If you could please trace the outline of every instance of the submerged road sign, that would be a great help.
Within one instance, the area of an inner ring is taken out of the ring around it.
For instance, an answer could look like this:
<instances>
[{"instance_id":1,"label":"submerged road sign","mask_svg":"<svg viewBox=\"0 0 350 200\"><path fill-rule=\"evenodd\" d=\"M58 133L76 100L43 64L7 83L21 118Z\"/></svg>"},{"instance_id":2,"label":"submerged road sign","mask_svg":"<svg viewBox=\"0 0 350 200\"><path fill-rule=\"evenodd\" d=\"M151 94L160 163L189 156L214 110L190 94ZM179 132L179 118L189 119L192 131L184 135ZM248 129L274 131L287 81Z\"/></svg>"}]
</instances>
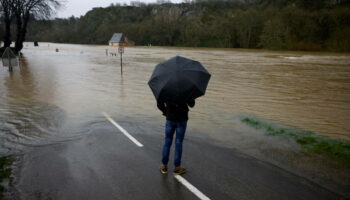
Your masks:
<instances>
[{"instance_id":1,"label":"submerged road sign","mask_svg":"<svg viewBox=\"0 0 350 200\"><path fill-rule=\"evenodd\" d=\"M18 61L16 56L9 47L7 47L4 52L2 56L2 63L4 67L9 67L9 71L12 71L12 67L18 65Z\"/></svg>"},{"instance_id":2,"label":"submerged road sign","mask_svg":"<svg viewBox=\"0 0 350 200\"><path fill-rule=\"evenodd\" d=\"M119 46L118 49L118 53L123 54L124 52L124 47L123 46Z\"/></svg>"},{"instance_id":3,"label":"submerged road sign","mask_svg":"<svg viewBox=\"0 0 350 200\"><path fill-rule=\"evenodd\" d=\"M120 55L120 57L121 61L120 59L121 69L121 76L123 73L122 59L122 55L124 52L124 46L119 46L118 48L118 52Z\"/></svg>"}]
</instances>

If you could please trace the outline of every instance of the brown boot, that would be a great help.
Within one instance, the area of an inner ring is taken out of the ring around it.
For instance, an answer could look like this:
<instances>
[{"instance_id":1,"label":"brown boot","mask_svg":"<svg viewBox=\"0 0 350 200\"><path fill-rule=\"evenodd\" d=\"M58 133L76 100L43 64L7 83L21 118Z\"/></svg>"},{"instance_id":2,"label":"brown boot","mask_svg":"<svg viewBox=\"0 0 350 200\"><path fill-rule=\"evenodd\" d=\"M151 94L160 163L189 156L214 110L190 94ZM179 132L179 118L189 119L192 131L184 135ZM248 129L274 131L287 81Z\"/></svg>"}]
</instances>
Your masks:
<instances>
[{"instance_id":1,"label":"brown boot","mask_svg":"<svg viewBox=\"0 0 350 200\"><path fill-rule=\"evenodd\" d=\"M178 166L180 167L175 167L173 172L174 172L175 175L180 175L186 173L186 169L182 167Z\"/></svg>"},{"instance_id":2,"label":"brown boot","mask_svg":"<svg viewBox=\"0 0 350 200\"><path fill-rule=\"evenodd\" d=\"M168 170L167 165L163 165L163 163L160 167L160 172L163 174L167 174Z\"/></svg>"}]
</instances>

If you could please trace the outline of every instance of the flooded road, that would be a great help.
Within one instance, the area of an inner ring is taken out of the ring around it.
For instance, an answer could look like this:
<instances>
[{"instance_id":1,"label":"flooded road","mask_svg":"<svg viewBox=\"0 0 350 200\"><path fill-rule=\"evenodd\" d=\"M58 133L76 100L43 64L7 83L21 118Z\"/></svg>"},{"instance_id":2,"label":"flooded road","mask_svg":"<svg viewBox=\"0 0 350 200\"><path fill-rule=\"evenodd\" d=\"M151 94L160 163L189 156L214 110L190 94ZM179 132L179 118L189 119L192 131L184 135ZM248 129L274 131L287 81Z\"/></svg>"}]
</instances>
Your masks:
<instances>
[{"instance_id":1,"label":"flooded road","mask_svg":"<svg viewBox=\"0 0 350 200\"><path fill-rule=\"evenodd\" d=\"M122 123L130 123L134 121L147 124L158 124L164 120L157 109L154 98L147 84L155 65L176 55L184 56L200 61L212 75L206 95L197 100L197 105L190 113L189 132L197 133L201 137L208 138L237 147L242 143L236 140L247 136L251 130L239 121L242 116L252 115L278 123L318 133L326 136L350 140L350 55L340 54L293 52L279 52L240 50L140 47L126 48L123 56L124 70L123 77L120 73L120 60L118 56L106 56L105 48L112 52L116 52L116 48L101 46L74 45L43 43L38 47L34 47L29 42L23 50L24 57L21 66L14 69L10 75L5 67L0 69L0 127L1 153L19 150L24 145L44 145L52 142L68 140L89 133L90 127L104 121L101 112L107 111ZM162 134L162 127L157 133L148 132L143 134ZM59 48L59 52L55 52L55 48Z\"/></svg>"},{"instance_id":2,"label":"flooded road","mask_svg":"<svg viewBox=\"0 0 350 200\"><path fill-rule=\"evenodd\" d=\"M20 67L16 67L10 75L6 68L0 67L0 155L9 154L19 155L15 164L14 179L14 199L82 199L93 198L115 199L122 194L123 199L133 199L139 195L143 197L146 191L154 191L161 188L158 193L147 193L149 199L193 199L192 194L172 180L154 179L158 174L159 155L164 128L164 119L147 84L155 65L176 55L183 56L200 61L212 75L206 95L198 99L190 113L185 145L186 151L184 161L190 172L185 178L209 195L218 199L291 199L295 194L306 199L337 199L335 193L350 197L348 190L350 183L349 168L323 158L303 153L297 142L281 137L271 137L242 123L242 117L255 116L275 123L310 131L326 136L350 140L350 54L342 54L215 49L140 47L126 48L123 57L123 76L120 74L120 56L106 56L106 48L114 54L118 49L105 46L96 46L41 43L39 48L27 43L24 49ZM139 150L103 116L104 111L133 136L146 146ZM129 192L146 186L147 190ZM144 171L151 172L145 175Z\"/></svg>"}]
</instances>

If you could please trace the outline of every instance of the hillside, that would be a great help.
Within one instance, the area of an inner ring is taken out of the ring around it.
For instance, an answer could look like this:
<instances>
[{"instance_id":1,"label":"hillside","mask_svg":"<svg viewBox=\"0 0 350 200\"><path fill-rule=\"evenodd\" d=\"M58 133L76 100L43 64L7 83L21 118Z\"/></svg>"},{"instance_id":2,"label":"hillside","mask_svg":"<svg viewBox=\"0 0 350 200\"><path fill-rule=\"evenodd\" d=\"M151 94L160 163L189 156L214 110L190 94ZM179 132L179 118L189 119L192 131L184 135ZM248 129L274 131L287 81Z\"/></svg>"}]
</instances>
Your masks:
<instances>
[{"instance_id":1,"label":"hillside","mask_svg":"<svg viewBox=\"0 0 350 200\"><path fill-rule=\"evenodd\" d=\"M106 44L114 32L123 32L138 45L184 46L197 47L249 48L279 49L288 50L317 50L340 51L350 51L350 4L348 0L321 0L317 1L305 0L196 0L198 1L178 4L167 3L159 4L147 4L135 2L128 5L115 4L105 8L95 8L79 18L71 17L67 19L43 20L32 21L28 34L27 40L32 41L34 40L52 42L90 44Z\"/></svg>"}]
</instances>

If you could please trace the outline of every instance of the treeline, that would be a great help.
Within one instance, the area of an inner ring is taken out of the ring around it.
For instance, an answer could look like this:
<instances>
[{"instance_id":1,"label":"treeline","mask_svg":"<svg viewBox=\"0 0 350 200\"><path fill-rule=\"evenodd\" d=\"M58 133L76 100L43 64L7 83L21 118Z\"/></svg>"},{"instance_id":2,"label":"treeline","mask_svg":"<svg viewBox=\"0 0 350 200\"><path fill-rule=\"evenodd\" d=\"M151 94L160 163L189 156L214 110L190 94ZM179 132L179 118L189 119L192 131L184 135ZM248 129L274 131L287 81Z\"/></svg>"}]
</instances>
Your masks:
<instances>
[{"instance_id":1,"label":"treeline","mask_svg":"<svg viewBox=\"0 0 350 200\"><path fill-rule=\"evenodd\" d=\"M3 48L10 47L13 40L15 40L15 45L14 49L16 53L20 51L23 47L23 43L26 39L27 29L29 22L31 18L45 18L50 16L54 10L61 6L61 2L57 0L0 0L0 24L2 24L0 31L0 36L4 43ZM15 26L16 28L12 27Z\"/></svg>"},{"instance_id":2,"label":"treeline","mask_svg":"<svg viewBox=\"0 0 350 200\"><path fill-rule=\"evenodd\" d=\"M251 48L258 48L282 50L311 50L350 51L350 4L348 0L225 0L196 0L178 4L173 4L166 1L156 4L146 4L138 2L132 2L128 5L113 4L106 8L95 8L79 18L71 17L67 19L43 20L35 20L28 29L28 40L67 43L94 44L107 44L113 33L120 32L124 33L138 45L186 46L195 47Z\"/></svg>"}]
</instances>

